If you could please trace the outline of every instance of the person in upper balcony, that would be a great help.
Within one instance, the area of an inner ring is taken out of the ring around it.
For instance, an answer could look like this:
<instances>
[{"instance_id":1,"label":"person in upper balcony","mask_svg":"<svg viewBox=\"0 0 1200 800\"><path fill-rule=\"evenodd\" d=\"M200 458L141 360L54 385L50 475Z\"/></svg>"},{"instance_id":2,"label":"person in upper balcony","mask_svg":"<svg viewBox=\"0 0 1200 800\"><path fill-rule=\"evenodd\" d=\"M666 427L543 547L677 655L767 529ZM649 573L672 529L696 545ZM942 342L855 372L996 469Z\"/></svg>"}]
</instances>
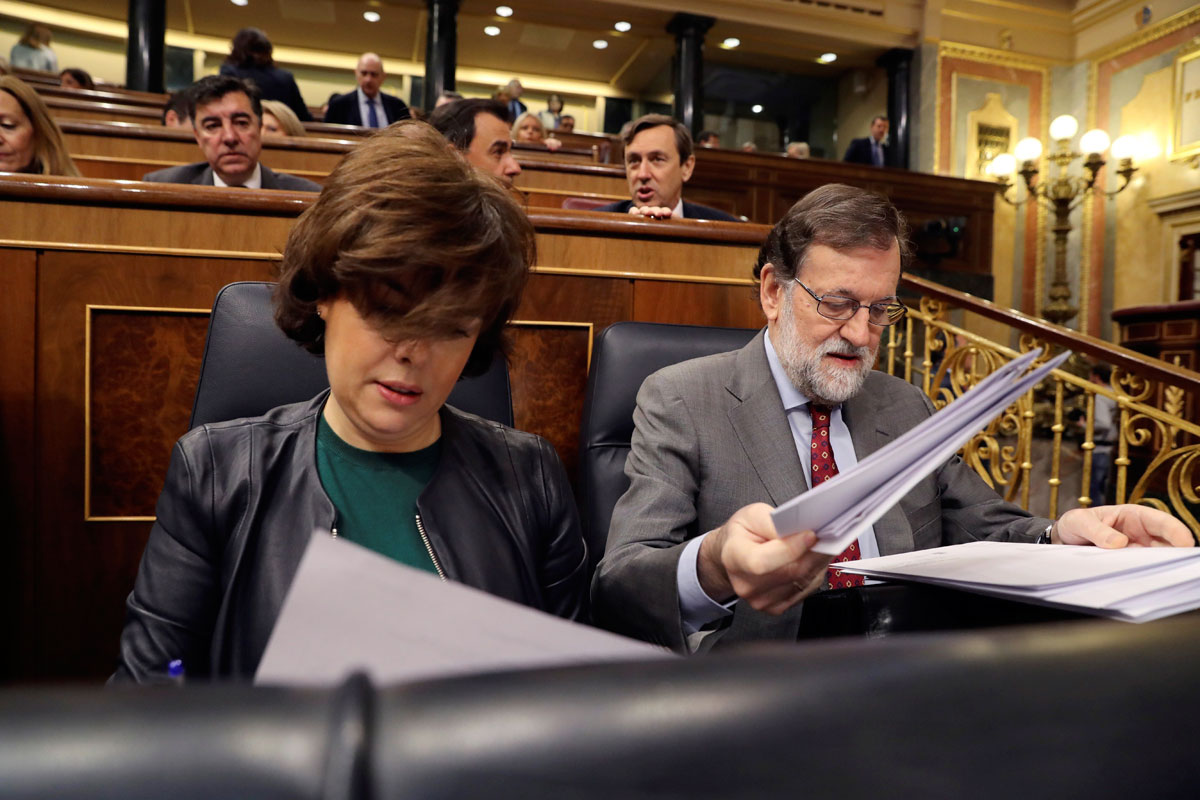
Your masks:
<instances>
[{"instance_id":1,"label":"person in upper balcony","mask_svg":"<svg viewBox=\"0 0 1200 800\"><path fill-rule=\"evenodd\" d=\"M29 25L16 44L11 48L10 59L12 67L58 73L57 56L51 48L52 34L48 27L39 23Z\"/></svg>"},{"instance_id":2,"label":"person in upper balcony","mask_svg":"<svg viewBox=\"0 0 1200 800\"><path fill-rule=\"evenodd\" d=\"M638 393L630 451L624 468L631 484L613 509L607 549L593 579L593 619L606 628L681 650L768 639L796 640L802 600L824 587L849 588L863 582L812 549L817 537L809 530L781 539L771 519L771 508L820 485L901 436L935 412L922 389L874 369L883 330L903 320L907 310L897 296L901 272L911 253L904 216L885 198L861 188L832 184L813 190L794 205L768 235L752 268L767 326L743 349L675 364L648 377ZM959 455L953 455L918 483L834 561L852 560L980 540L1101 546L1193 546L1190 529L1168 514L1139 504L1070 509L1055 521L1036 517L1001 498Z\"/></svg>"},{"instance_id":3,"label":"person in upper balcony","mask_svg":"<svg viewBox=\"0 0 1200 800\"><path fill-rule=\"evenodd\" d=\"M61 131L51 116L45 104L33 89L15 76L3 75L0 79L0 172L5 172L76 177L80 175L67 150Z\"/></svg>"},{"instance_id":4,"label":"person in upper balcony","mask_svg":"<svg viewBox=\"0 0 1200 800\"><path fill-rule=\"evenodd\" d=\"M273 58L273 46L264 32L256 28L243 28L236 33L231 43L231 53L220 67L219 74L233 76L252 81L257 86L262 98L278 100L287 104L302 122L312 121L313 119L291 72L276 66Z\"/></svg>"},{"instance_id":5,"label":"person in upper balcony","mask_svg":"<svg viewBox=\"0 0 1200 800\"><path fill-rule=\"evenodd\" d=\"M511 136L516 143L539 144L552 151L557 150L562 147L562 142L548 135L542 122L538 117L530 112L525 112L517 118L511 129Z\"/></svg>"},{"instance_id":6,"label":"person in upper balcony","mask_svg":"<svg viewBox=\"0 0 1200 800\"><path fill-rule=\"evenodd\" d=\"M524 113L528 110L526 104L519 99L523 93L523 87L519 79L514 78L498 90L498 94L503 96L502 102L507 106L510 119L514 120Z\"/></svg>"},{"instance_id":7,"label":"person in upper balcony","mask_svg":"<svg viewBox=\"0 0 1200 800\"><path fill-rule=\"evenodd\" d=\"M844 156L843 161L849 163L857 163L882 167L887 165L888 159L889 147L886 141L890 123L887 117L881 115L873 118L869 136L852 140Z\"/></svg>"},{"instance_id":8,"label":"person in upper balcony","mask_svg":"<svg viewBox=\"0 0 1200 800\"><path fill-rule=\"evenodd\" d=\"M625 146L625 170L632 199L602 206L594 210L602 212L627 213L653 219L682 218L737 222L737 218L723 211L684 201L682 197L684 184L691 178L695 165L692 138L685 125L666 115L650 114L633 121L623 138Z\"/></svg>"},{"instance_id":9,"label":"person in upper balcony","mask_svg":"<svg viewBox=\"0 0 1200 800\"><path fill-rule=\"evenodd\" d=\"M91 90L96 88L94 80L89 73L82 69L78 68L66 68L60 74L60 85L64 88Z\"/></svg>"},{"instance_id":10,"label":"person in upper balcony","mask_svg":"<svg viewBox=\"0 0 1200 800\"><path fill-rule=\"evenodd\" d=\"M811 150L810 146L807 142L799 141L793 141L788 144L786 148L785 155L790 158L805 159L810 158L811 154Z\"/></svg>"},{"instance_id":11,"label":"person in upper balcony","mask_svg":"<svg viewBox=\"0 0 1200 800\"><path fill-rule=\"evenodd\" d=\"M151 682L162 679L171 660L181 659L190 679L252 680L312 532L327 531L416 569L570 620L583 616L588 561L570 483L554 448L542 438L455 409L446 402L461 374L480 375L505 351L506 327L520 302L535 250L534 227L504 186L473 168L427 124L404 120L364 140L336 166L320 195L293 226L284 251L275 298L275 322L298 345L323 356L330 387L310 399L269 410L264 416L203 425L184 435L175 446L127 611L115 681Z\"/></svg>"},{"instance_id":12,"label":"person in upper balcony","mask_svg":"<svg viewBox=\"0 0 1200 800\"><path fill-rule=\"evenodd\" d=\"M363 53L358 61L355 72L358 88L354 91L331 99L323 121L330 123L362 126L372 128L383 128L394 122L412 117L406 104L399 98L381 91L386 74L382 60L376 53Z\"/></svg>"},{"instance_id":13,"label":"person in upper balcony","mask_svg":"<svg viewBox=\"0 0 1200 800\"><path fill-rule=\"evenodd\" d=\"M547 108L537 114L538 117L547 131L553 131L558 129L561 122L561 117L564 104L560 95L556 94L550 94L547 99Z\"/></svg>"},{"instance_id":14,"label":"person in upper balcony","mask_svg":"<svg viewBox=\"0 0 1200 800\"><path fill-rule=\"evenodd\" d=\"M487 99L464 99L438 106L430 116L429 123L445 137L472 165L511 186L521 169L512 152L512 134L509 127L506 107L498 101Z\"/></svg>"},{"instance_id":15,"label":"person in upper balcony","mask_svg":"<svg viewBox=\"0 0 1200 800\"><path fill-rule=\"evenodd\" d=\"M158 170L143 176L144 181L154 182L320 192L321 186L302 177L276 173L261 163L263 113L259 91L254 84L229 75L213 75L204 77L187 90L187 108L196 141L205 156L205 161Z\"/></svg>"},{"instance_id":16,"label":"person in upper balcony","mask_svg":"<svg viewBox=\"0 0 1200 800\"><path fill-rule=\"evenodd\" d=\"M698 136L696 140L697 146L712 149L721 149L721 139L718 132L711 130L703 130Z\"/></svg>"},{"instance_id":17,"label":"person in upper balcony","mask_svg":"<svg viewBox=\"0 0 1200 800\"><path fill-rule=\"evenodd\" d=\"M574 131L576 121L574 116L569 114L562 114L557 130L564 133L573 133Z\"/></svg>"}]
</instances>

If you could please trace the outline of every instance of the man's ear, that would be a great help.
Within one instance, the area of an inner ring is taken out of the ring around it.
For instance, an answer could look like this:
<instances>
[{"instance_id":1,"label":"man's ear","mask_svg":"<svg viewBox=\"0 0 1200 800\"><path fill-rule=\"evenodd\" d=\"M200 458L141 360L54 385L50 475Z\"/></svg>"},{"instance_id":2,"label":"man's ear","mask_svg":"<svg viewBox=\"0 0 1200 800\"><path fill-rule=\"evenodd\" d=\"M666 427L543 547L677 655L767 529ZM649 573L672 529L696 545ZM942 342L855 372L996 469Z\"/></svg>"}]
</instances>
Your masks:
<instances>
[{"instance_id":1,"label":"man's ear","mask_svg":"<svg viewBox=\"0 0 1200 800\"><path fill-rule=\"evenodd\" d=\"M773 264L768 263L763 265L760 274L760 302L764 313L769 323L774 323L779 317L783 304L783 294L788 288L787 282L781 281Z\"/></svg>"},{"instance_id":2,"label":"man's ear","mask_svg":"<svg viewBox=\"0 0 1200 800\"><path fill-rule=\"evenodd\" d=\"M682 181L686 183L690 178L693 172L695 163L695 155L691 154L686 160L682 162L681 169L682 177Z\"/></svg>"}]
</instances>

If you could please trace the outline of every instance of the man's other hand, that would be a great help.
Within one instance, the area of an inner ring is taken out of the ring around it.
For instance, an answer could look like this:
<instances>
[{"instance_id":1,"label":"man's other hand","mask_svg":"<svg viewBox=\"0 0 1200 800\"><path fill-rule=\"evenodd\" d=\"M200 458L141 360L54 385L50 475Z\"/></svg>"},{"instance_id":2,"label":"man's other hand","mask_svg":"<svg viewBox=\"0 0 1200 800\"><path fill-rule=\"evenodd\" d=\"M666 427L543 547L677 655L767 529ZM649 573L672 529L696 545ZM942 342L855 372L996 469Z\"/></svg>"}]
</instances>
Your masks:
<instances>
[{"instance_id":1,"label":"man's other hand","mask_svg":"<svg viewBox=\"0 0 1200 800\"><path fill-rule=\"evenodd\" d=\"M701 586L711 598L723 603L737 597L757 610L776 615L782 614L823 585L831 556L811 552L817 536L810 531L783 538L778 536L770 517L771 506L758 503L741 508L722 527L711 532L701 544L698 560L698 575Z\"/></svg>"},{"instance_id":2,"label":"man's other hand","mask_svg":"<svg viewBox=\"0 0 1200 800\"><path fill-rule=\"evenodd\" d=\"M1164 546L1189 547L1195 544L1194 538L1185 524L1167 513L1145 506L1130 504L1073 509L1063 514L1051 529L1051 541L1056 544L1091 545L1112 549L1130 546Z\"/></svg>"},{"instance_id":3,"label":"man's other hand","mask_svg":"<svg viewBox=\"0 0 1200 800\"><path fill-rule=\"evenodd\" d=\"M628 213L632 215L653 219L667 219L672 217L672 209L667 207L661 207L647 206L641 207L631 206Z\"/></svg>"}]
</instances>

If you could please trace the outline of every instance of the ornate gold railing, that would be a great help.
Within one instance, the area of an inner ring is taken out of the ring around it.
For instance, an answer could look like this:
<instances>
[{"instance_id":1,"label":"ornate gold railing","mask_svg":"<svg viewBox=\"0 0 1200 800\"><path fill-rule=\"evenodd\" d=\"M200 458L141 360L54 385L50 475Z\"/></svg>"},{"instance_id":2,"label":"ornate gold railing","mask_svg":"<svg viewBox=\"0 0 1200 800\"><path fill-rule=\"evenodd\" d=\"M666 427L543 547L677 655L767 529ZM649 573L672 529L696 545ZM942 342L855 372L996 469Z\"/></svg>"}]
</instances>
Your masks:
<instances>
[{"instance_id":1,"label":"ornate gold railing","mask_svg":"<svg viewBox=\"0 0 1200 800\"><path fill-rule=\"evenodd\" d=\"M1189 401L1200 409L1200 374L1071 331L907 274L901 280L902 291L920 298L903 322L887 330L880 367L922 388L937 408L943 407L1007 361L1038 346L1044 348L1043 361L1066 347L1077 355L1029 394L1022 397L963 448L962 458L1004 497L1034 513L1053 518L1072 507L1129 502L1153 506L1179 517L1200 537L1200 423L1183 415ZM1013 343L995 342L957 322L958 308L1003 323L1015 332ZM1093 497L1090 487L1095 470L1112 470L1104 497ZM1115 437L1111 443L1097 440L1097 432L1107 429L1100 416L1110 409L1114 411ZM1088 379L1091 364L1106 364L1113 370L1107 385Z\"/></svg>"}]
</instances>

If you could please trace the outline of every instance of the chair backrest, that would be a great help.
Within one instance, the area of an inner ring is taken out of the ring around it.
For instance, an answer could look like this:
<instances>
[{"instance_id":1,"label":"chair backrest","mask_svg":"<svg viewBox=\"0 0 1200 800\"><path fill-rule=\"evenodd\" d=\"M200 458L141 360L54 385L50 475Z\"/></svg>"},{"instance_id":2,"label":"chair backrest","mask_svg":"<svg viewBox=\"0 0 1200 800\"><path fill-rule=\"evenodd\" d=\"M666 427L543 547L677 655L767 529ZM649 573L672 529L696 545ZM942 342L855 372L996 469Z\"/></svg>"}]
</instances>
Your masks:
<instances>
[{"instance_id":1,"label":"chair backrest","mask_svg":"<svg viewBox=\"0 0 1200 800\"><path fill-rule=\"evenodd\" d=\"M691 359L741 348L757 334L758 330L635 322L622 322L611 325L598 336L594 346L581 429L580 463L581 513L585 536L594 566L604 552L613 506L629 486L623 471L630 445L636 396L645 378L663 367Z\"/></svg>"},{"instance_id":2,"label":"chair backrest","mask_svg":"<svg viewBox=\"0 0 1200 800\"><path fill-rule=\"evenodd\" d=\"M271 295L275 284L267 282L237 282L223 287L214 301L189 429L207 423L260 415L277 406L309 399L328 387L324 359L309 353L287 337L274 323ZM497 358L483 375L458 381L447 402L456 408L511 426L513 418L508 370L503 358Z\"/></svg>"}]
</instances>

